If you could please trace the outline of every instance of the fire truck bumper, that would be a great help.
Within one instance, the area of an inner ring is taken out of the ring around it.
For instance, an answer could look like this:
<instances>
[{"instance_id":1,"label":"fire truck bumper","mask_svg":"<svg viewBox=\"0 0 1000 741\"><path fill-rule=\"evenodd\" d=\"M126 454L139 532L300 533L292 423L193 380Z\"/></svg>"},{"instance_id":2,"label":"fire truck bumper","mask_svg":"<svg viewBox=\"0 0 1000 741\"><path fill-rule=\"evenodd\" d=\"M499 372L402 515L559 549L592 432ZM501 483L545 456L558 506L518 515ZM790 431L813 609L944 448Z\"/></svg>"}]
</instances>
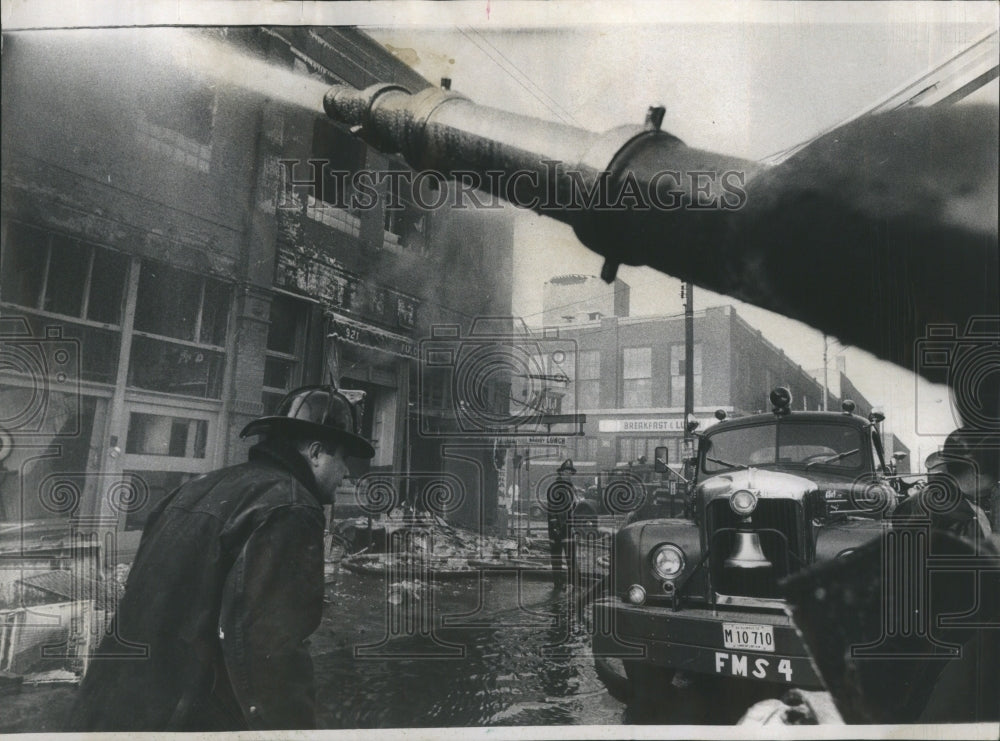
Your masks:
<instances>
[{"instance_id":1,"label":"fire truck bumper","mask_svg":"<svg viewBox=\"0 0 1000 741\"><path fill-rule=\"evenodd\" d=\"M786 684L807 689L825 689L823 684L790 618L782 613L688 607L676 611L668 607L629 604L617 598L605 598L595 603L593 649L596 660L617 658L627 662L633 660L673 669L696 673Z\"/></svg>"}]
</instances>

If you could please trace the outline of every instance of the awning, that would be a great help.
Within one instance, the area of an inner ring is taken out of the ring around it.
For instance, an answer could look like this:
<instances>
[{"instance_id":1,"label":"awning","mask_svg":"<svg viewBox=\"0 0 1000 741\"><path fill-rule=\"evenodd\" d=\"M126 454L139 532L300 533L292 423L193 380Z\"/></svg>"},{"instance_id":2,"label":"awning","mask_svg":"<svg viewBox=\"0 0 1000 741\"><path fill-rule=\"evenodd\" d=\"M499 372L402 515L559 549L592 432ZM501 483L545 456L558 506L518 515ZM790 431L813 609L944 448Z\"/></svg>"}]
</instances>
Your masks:
<instances>
[{"instance_id":1,"label":"awning","mask_svg":"<svg viewBox=\"0 0 1000 741\"><path fill-rule=\"evenodd\" d=\"M330 328L328 334L328 338L365 348L379 351L403 358L414 359L418 358L418 349L416 344L411 338L356 320L347 318L331 312L327 314L330 320Z\"/></svg>"}]
</instances>

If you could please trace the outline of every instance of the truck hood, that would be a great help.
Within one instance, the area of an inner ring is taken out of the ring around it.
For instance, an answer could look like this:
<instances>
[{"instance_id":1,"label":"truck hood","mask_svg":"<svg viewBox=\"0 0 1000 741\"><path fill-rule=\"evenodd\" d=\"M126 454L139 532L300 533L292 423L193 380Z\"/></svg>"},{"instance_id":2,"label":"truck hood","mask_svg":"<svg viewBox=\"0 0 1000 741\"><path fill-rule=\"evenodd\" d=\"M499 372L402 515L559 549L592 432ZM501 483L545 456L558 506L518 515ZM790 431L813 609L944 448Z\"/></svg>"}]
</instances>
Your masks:
<instances>
[{"instance_id":1,"label":"truck hood","mask_svg":"<svg viewBox=\"0 0 1000 741\"><path fill-rule=\"evenodd\" d=\"M831 476L827 473L819 472L814 476L804 472L794 472L757 468L752 468L714 475L699 484L696 491L698 495L708 501L722 497L727 497L739 489L748 489L754 492L761 498L776 498L802 500L808 493L815 491L823 491L853 498L870 494L872 483L869 477L854 479Z\"/></svg>"}]
</instances>

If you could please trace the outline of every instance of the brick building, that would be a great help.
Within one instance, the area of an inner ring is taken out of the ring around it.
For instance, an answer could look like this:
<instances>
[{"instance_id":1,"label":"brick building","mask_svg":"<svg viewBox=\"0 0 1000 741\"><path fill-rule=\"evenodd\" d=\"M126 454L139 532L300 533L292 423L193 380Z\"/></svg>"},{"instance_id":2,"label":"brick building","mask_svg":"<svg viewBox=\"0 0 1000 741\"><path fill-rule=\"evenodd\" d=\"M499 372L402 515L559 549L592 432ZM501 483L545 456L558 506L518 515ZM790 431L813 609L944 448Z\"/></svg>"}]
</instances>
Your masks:
<instances>
[{"instance_id":1,"label":"brick building","mask_svg":"<svg viewBox=\"0 0 1000 741\"><path fill-rule=\"evenodd\" d=\"M540 440L530 451L536 471L547 472L553 464L569 456L580 470L593 471L626 464L643 456L652 461L655 446L667 445L671 463L679 463L683 454L685 375L684 316L605 317L599 321L560 326L536 331L575 342L576 360L565 364L574 373L563 398L562 412L575 411L585 416L581 435L569 435L569 426L554 426L548 440ZM823 389L821 384L751 326L730 306L721 306L694 313L694 415L703 430L715 422L714 412L720 408L732 416L770 410L769 391L780 384L791 389L794 409L822 410ZM872 407L843 376L841 386L855 394L859 413L868 414ZM839 410L840 400L829 393L828 409Z\"/></svg>"},{"instance_id":2,"label":"brick building","mask_svg":"<svg viewBox=\"0 0 1000 741\"><path fill-rule=\"evenodd\" d=\"M418 396L418 345L433 324L450 323L467 329L475 316L509 314L513 222L504 210L422 209L401 193L401 207L389 208L384 188L372 209L339 208L324 180L331 170L355 171L404 167L361 143L322 115L320 95L312 109L294 105L273 89L253 89L254 68L241 85L208 76L172 58L149 65L142 46L164 30L5 33L3 60L2 284L0 294L4 362L0 368L0 421L5 437L0 469L0 520L29 537L49 537L90 516L115 535L124 558L135 547L148 510L169 491L192 476L245 459L248 443L237 436L247 421L271 409L285 391L300 384L324 382L334 367L343 386L368 391L363 431L375 441L374 470L402 473L413 465L414 412L427 405ZM214 45L219 70L264 60L271 69L318 83L341 82L360 87L387 80L418 90L429 84L362 33L351 29L241 29L198 30L196 38ZM495 489L487 454L478 452L462 471L467 519L477 520L480 488ZM420 465L427 470L448 469L439 442L422 446Z\"/></svg>"},{"instance_id":3,"label":"brick building","mask_svg":"<svg viewBox=\"0 0 1000 741\"><path fill-rule=\"evenodd\" d=\"M902 455L897 464L897 473L909 473L911 469L924 470L922 461L911 461L909 449L893 430L894 421L888 414L881 426L883 443L886 459L890 461L896 453ZM842 399L849 399L855 402L857 414L867 417L873 410L880 411L886 411L873 406L868 400L841 370L838 375L840 395Z\"/></svg>"}]
</instances>

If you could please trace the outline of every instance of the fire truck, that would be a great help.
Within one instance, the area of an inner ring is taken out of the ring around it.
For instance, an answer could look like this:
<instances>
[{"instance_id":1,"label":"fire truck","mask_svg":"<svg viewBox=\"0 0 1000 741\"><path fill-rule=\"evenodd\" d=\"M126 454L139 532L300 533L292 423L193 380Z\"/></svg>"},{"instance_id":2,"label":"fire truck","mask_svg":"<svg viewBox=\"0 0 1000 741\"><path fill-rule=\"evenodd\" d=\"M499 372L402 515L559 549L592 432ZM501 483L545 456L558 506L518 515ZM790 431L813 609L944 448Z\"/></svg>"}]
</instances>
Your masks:
<instances>
[{"instance_id":1,"label":"fire truck","mask_svg":"<svg viewBox=\"0 0 1000 741\"><path fill-rule=\"evenodd\" d=\"M780 388L770 393L774 412L724 419L699 436L687 517L666 517L632 522L617 533L611 560L609 589L595 603L594 653L599 663L615 656L622 661L633 701L663 702L677 672L711 675L819 689L824 687L781 599L781 580L820 562L843 557L878 536L902 493L884 453L878 425L885 418L877 411L867 419L854 414L854 403L845 400L842 412L792 411L788 389Z\"/></svg>"}]
</instances>

